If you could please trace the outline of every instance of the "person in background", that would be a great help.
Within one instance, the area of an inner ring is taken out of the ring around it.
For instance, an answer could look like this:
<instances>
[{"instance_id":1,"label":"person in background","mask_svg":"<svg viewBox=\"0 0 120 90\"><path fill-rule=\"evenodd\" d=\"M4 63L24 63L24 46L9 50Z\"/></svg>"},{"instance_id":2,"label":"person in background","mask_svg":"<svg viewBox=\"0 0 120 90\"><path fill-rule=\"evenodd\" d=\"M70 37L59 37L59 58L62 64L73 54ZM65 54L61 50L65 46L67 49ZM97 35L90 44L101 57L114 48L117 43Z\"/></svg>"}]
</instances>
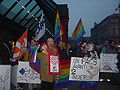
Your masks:
<instances>
[{"instance_id":1,"label":"person in background","mask_svg":"<svg viewBox=\"0 0 120 90\"><path fill-rule=\"evenodd\" d=\"M75 57L76 56L76 52L77 46L78 45L75 44L71 45L71 46L68 51L70 57Z\"/></svg>"},{"instance_id":2,"label":"person in background","mask_svg":"<svg viewBox=\"0 0 120 90\"><path fill-rule=\"evenodd\" d=\"M118 59L117 68L119 69L119 73L117 75L116 80L117 84L119 87L120 90L120 45L118 45L118 51L117 55L118 53L117 58Z\"/></svg>"},{"instance_id":3,"label":"person in background","mask_svg":"<svg viewBox=\"0 0 120 90\"><path fill-rule=\"evenodd\" d=\"M51 53L56 54L58 53L58 51L55 46L54 44L54 40L52 38L48 38L47 40L47 44L45 44L41 47L42 51L40 55L41 62L40 63L40 73L41 85L41 89L39 90L53 90L54 82L54 75L50 75L49 72L49 60L48 55L49 57L48 49Z\"/></svg>"},{"instance_id":4,"label":"person in background","mask_svg":"<svg viewBox=\"0 0 120 90\"><path fill-rule=\"evenodd\" d=\"M76 57L83 58L89 58L93 59L94 58L98 59L98 56L96 51L95 50L94 45L91 41L91 43L86 42L88 41L83 41L81 42L80 43L80 48L79 46L76 50ZM92 81L80 81L78 84L78 85L80 89L81 90L87 90L89 87L89 89L93 89L94 90L95 85L96 87L96 82ZM92 67L91 66L91 68L92 68ZM76 81L76 83L77 83L77 82Z\"/></svg>"},{"instance_id":5,"label":"person in background","mask_svg":"<svg viewBox=\"0 0 120 90\"><path fill-rule=\"evenodd\" d=\"M86 49L86 47L88 43L86 41L82 41L80 44L80 47L77 47L75 55L78 57L89 57L90 55L90 54Z\"/></svg>"},{"instance_id":6,"label":"person in background","mask_svg":"<svg viewBox=\"0 0 120 90\"><path fill-rule=\"evenodd\" d=\"M120 45L118 45L118 53L117 57L118 61L117 66L119 70L120 73Z\"/></svg>"},{"instance_id":7,"label":"person in background","mask_svg":"<svg viewBox=\"0 0 120 90\"><path fill-rule=\"evenodd\" d=\"M30 63L30 58L32 54L34 47L38 45L39 43L36 41L32 39L28 44L28 47L26 48L28 48L25 53L24 53L19 61L22 61L29 62L29 66L31 62ZM27 84L22 83L18 83L18 88L21 89L27 89L27 86L28 88L30 84L25 83ZM32 89L34 86L35 85L32 85ZM38 57L38 52L37 55Z\"/></svg>"},{"instance_id":8,"label":"person in background","mask_svg":"<svg viewBox=\"0 0 120 90\"><path fill-rule=\"evenodd\" d=\"M109 42L109 46L107 51L105 52L108 54L117 54L117 50L116 43L114 40L110 40ZM111 84L115 85L116 83L115 77L117 77L117 74L115 73L104 73L107 75L105 77L108 79L106 80L111 82Z\"/></svg>"},{"instance_id":9,"label":"person in background","mask_svg":"<svg viewBox=\"0 0 120 90\"><path fill-rule=\"evenodd\" d=\"M24 52L23 58L22 56L21 61L29 61L29 56L30 58L31 53L30 53L34 47L35 45L36 47L39 43L37 41L33 40L31 40L29 45L28 46L28 50L27 50L25 54Z\"/></svg>"},{"instance_id":10,"label":"person in background","mask_svg":"<svg viewBox=\"0 0 120 90\"><path fill-rule=\"evenodd\" d=\"M12 57L12 53L11 48L12 48L10 43L8 42L6 42L0 41L0 64L3 65L10 65L11 64L10 59Z\"/></svg>"},{"instance_id":11,"label":"person in background","mask_svg":"<svg viewBox=\"0 0 120 90\"><path fill-rule=\"evenodd\" d=\"M120 90L120 45L118 45L117 48L117 58L118 62L117 63L117 67L119 71L118 73L111 73L110 76L111 84L113 85L117 85Z\"/></svg>"},{"instance_id":12,"label":"person in background","mask_svg":"<svg viewBox=\"0 0 120 90\"><path fill-rule=\"evenodd\" d=\"M106 53L111 54L117 54L116 42L114 40L110 40L109 42L109 46L107 51L106 52Z\"/></svg>"},{"instance_id":13,"label":"person in background","mask_svg":"<svg viewBox=\"0 0 120 90\"><path fill-rule=\"evenodd\" d=\"M100 48L100 53L106 53L108 51L109 45L109 41L106 40Z\"/></svg>"},{"instance_id":14,"label":"person in background","mask_svg":"<svg viewBox=\"0 0 120 90\"><path fill-rule=\"evenodd\" d=\"M56 46L58 50L60 56L60 60L65 60L69 59L69 57L67 53L67 49L63 46L63 42L61 41L60 40L57 46Z\"/></svg>"},{"instance_id":15,"label":"person in background","mask_svg":"<svg viewBox=\"0 0 120 90\"><path fill-rule=\"evenodd\" d=\"M69 56L70 52L69 54L70 47L71 48L69 43L68 42L66 50L67 54L69 57L70 59L70 54Z\"/></svg>"}]
</instances>

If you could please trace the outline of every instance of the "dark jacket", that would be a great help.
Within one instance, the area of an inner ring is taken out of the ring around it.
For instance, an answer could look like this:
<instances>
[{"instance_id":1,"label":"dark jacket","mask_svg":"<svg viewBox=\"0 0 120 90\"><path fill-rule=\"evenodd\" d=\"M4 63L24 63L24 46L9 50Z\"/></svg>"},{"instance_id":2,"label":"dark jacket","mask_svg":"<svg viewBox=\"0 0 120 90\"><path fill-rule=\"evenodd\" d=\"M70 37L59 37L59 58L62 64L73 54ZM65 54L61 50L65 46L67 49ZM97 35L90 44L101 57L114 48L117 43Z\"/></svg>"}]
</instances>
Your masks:
<instances>
[{"instance_id":1,"label":"dark jacket","mask_svg":"<svg viewBox=\"0 0 120 90\"><path fill-rule=\"evenodd\" d=\"M72 47L69 49L69 56L71 57L75 57L76 55L76 49L78 48Z\"/></svg>"},{"instance_id":2,"label":"dark jacket","mask_svg":"<svg viewBox=\"0 0 120 90\"><path fill-rule=\"evenodd\" d=\"M114 47L109 47L106 53L111 54L117 54L117 49Z\"/></svg>"},{"instance_id":3,"label":"dark jacket","mask_svg":"<svg viewBox=\"0 0 120 90\"><path fill-rule=\"evenodd\" d=\"M0 43L0 64L10 64L11 53L9 45L5 44L7 43L1 42Z\"/></svg>"},{"instance_id":4,"label":"dark jacket","mask_svg":"<svg viewBox=\"0 0 120 90\"><path fill-rule=\"evenodd\" d=\"M75 52L76 57L85 57L87 54L88 58L90 56L90 52L84 52L81 48L77 48L76 50L76 54Z\"/></svg>"},{"instance_id":5,"label":"dark jacket","mask_svg":"<svg viewBox=\"0 0 120 90\"><path fill-rule=\"evenodd\" d=\"M120 72L120 53L119 51L117 57L118 61L117 66Z\"/></svg>"},{"instance_id":6,"label":"dark jacket","mask_svg":"<svg viewBox=\"0 0 120 90\"><path fill-rule=\"evenodd\" d=\"M66 49L62 49L62 51L58 45L57 48L60 56L60 60L64 60L69 59L69 57L67 53L67 50Z\"/></svg>"}]
</instances>

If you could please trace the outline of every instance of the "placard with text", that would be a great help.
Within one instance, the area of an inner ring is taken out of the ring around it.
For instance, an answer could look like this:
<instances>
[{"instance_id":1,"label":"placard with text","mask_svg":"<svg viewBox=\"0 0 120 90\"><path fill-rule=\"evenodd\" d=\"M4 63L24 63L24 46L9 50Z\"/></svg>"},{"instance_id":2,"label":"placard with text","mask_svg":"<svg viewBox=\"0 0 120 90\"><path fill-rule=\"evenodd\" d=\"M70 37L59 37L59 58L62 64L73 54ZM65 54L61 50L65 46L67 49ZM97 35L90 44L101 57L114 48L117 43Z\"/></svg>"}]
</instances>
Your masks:
<instances>
[{"instance_id":1,"label":"placard with text","mask_svg":"<svg viewBox=\"0 0 120 90\"><path fill-rule=\"evenodd\" d=\"M57 56L53 55L50 55L49 58L49 74L55 75L59 75L60 73L59 60L59 56L55 55Z\"/></svg>"},{"instance_id":2,"label":"placard with text","mask_svg":"<svg viewBox=\"0 0 120 90\"><path fill-rule=\"evenodd\" d=\"M70 71L69 80L78 81L98 81L99 79L99 64L100 60L95 58L91 58L93 59L86 57L82 58L76 57L72 57L71 60Z\"/></svg>"},{"instance_id":3,"label":"placard with text","mask_svg":"<svg viewBox=\"0 0 120 90\"><path fill-rule=\"evenodd\" d=\"M117 67L117 62L118 62L117 58L117 54L107 54L103 53L105 54L100 54L100 62L101 60L100 67L100 72L105 72L114 73L118 73L119 71Z\"/></svg>"}]
</instances>

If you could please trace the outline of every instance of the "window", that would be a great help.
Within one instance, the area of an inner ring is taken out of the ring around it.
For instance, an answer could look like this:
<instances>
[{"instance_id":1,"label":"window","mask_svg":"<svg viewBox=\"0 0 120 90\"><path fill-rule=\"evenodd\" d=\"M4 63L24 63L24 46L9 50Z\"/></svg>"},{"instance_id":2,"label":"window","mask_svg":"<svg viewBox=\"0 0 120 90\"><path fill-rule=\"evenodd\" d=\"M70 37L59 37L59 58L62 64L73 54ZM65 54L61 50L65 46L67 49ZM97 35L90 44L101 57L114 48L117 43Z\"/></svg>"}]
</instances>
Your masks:
<instances>
[{"instance_id":1,"label":"window","mask_svg":"<svg viewBox=\"0 0 120 90\"><path fill-rule=\"evenodd\" d=\"M15 7L11 10L9 14L7 14L7 16L9 19L13 19L18 12L22 9L22 5L23 6L30 0L20 0Z\"/></svg>"},{"instance_id":2,"label":"window","mask_svg":"<svg viewBox=\"0 0 120 90\"><path fill-rule=\"evenodd\" d=\"M34 1L33 1L23 10L15 20L15 22L17 22L18 23L28 12L32 7L35 7L33 6L37 3ZM29 14L30 14L30 13L29 12Z\"/></svg>"},{"instance_id":3,"label":"window","mask_svg":"<svg viewBox=\"0 0 120 90\"><path fill-rule=\"evenodd\" d=\"M7 11L15 2L15 0L3 0L0 5L0 14L3 15L7 12Z\"/></svg>"},{"instance_id":4,"label":"window","mask_svg":"<svg viewBox=\"0 0 120 90\"><path fill-rule=\"evenodd\" d=\"M21 25L25 25L27 22L27 21L32 18L32 15L34 15L40 9L38 5L31 13L31 14L30 14L23 20L23 22L21 23ZM33 14L31 15L31 14Z\"/></svg>"}]
</instances>

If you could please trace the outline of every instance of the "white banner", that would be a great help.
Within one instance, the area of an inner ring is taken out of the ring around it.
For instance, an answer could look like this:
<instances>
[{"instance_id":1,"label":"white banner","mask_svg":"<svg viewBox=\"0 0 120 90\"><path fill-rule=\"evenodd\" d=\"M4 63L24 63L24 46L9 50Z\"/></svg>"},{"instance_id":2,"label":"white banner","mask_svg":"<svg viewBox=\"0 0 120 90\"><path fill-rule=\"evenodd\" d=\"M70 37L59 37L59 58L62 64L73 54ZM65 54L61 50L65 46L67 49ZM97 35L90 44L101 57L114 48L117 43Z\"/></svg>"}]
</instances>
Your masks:
<instances>
[{"instance_id":1,"label":"white banner","mask_svg":"<svg viewBox=\"0 0 120 90\"><path fill-rule=\"evenodd\" d=\"M59 73L59 57L57 56L52 56L51 54L50 59L50 72L57 73Z\"/></svg>"},{"instance_id":2,"label":"white banner","mask_svg":"<svg viewBox=\"0 0 120 90\"><path fill-rule=\"evenodd\" d=\"M116 73L120 71L118 70L117 67L116 63L118 62L117 58L117 54L100 54L100 62L101 60L100 67L100 72L107 72Z\"/></svg>"},{"instance_id":3,"label":"white banner","mask_svg":"<svg viewBox=\"0 0 120 90\"><path fill-rule=\"evenodd\" d=\"M10 76L11 68L10 70L11 66L9 65L0 65L0 90L10 90Z\"/></svg>"},{"instance_id":4,"label":"white banner","mask_svg":"<svg viewBox=\"0 0 120 90\"><path fill-rule=\"evenodd\" d=\"M87 57L81 58L77 57L73 57L71 58L70 73L69 80L80 81L98 81L99 79L99 61L101 60L94 58L92 59Z\"/></svg>"},{"instance_id":5,"label":"white banner","mask_svg":"<svg viewBox=\"0 0 120 90\"><path fill-rule=\"evenodd\" d=\"M29 66L29 62L19 62L18 67L17 80L18 83L33 83L40 84L41 82L40 78L40 74L38 73Z\"/></svg>"}]
</instances>

